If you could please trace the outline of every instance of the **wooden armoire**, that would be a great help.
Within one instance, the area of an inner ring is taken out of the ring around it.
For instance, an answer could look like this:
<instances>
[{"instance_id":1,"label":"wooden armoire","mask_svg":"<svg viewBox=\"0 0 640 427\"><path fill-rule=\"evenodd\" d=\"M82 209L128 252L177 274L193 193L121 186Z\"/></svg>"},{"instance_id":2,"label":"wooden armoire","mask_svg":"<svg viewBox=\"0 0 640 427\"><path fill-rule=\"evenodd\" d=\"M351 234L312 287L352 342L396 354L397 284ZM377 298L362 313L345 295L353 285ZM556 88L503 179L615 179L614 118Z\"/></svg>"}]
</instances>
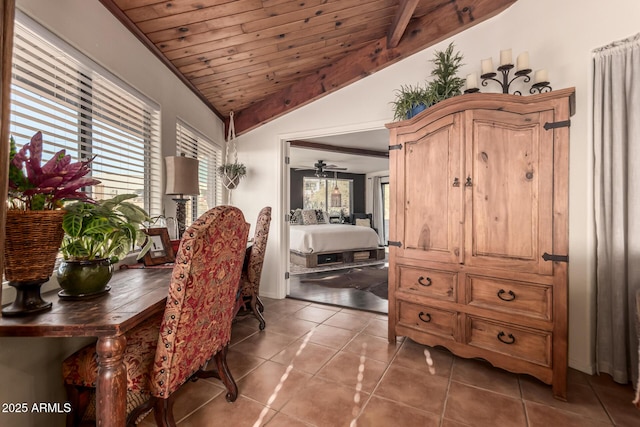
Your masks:
<instances>
[{"instance_id":1,"label":"wooden armoire","mask_svg":"<svg viewBox=\"0 0 640 427\"><path fill-rule=\"evenodd\" d=\"M390 132L390 172L389 341L394 342L399 335L429 346L443 346L460 357L485 359L493 365L515 373L529 374L552 386L554 397L566 400L567 349L568 178L570 117L574 109L574 88L527 96L476 93L458 96L438 103L410 120L388 124Z\"/></svg>"}]
</instances>

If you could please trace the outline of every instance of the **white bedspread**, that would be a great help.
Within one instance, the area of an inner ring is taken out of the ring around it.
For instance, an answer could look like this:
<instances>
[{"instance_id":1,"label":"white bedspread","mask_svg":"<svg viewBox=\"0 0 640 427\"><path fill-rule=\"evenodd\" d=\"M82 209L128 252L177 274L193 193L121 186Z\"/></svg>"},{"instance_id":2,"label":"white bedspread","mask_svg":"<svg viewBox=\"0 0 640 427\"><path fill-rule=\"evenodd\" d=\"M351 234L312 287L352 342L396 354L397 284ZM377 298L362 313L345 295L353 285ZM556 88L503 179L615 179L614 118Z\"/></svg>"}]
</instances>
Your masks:
<instances>
[{"instance_id":1,"label":"white bedspread","mask_svg":"<svg viewBox=\"0 0 640 427\"><path fill-rule=\"evenodd\" d=\"M357 249L374 248L378 247L378 238L377 234L373 229L369 227L341 224L320 224L316 225L290 225L290 250L302 253L313 253Z\"/></svg>"}]
</instances>

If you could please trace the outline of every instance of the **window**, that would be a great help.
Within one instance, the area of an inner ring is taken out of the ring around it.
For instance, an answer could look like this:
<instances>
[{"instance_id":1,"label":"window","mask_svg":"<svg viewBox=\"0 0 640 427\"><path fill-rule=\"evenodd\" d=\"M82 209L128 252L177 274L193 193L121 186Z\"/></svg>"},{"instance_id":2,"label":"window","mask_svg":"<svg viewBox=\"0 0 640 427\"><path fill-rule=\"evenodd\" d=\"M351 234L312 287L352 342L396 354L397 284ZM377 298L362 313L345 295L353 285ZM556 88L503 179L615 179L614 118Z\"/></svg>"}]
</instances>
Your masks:
<instances>
[{"instance_id":1,"label":"window","mask_svg":"<svg viewBox=\"0 0 640 427\"><path fill-rule=\"evenodd\" d=\"M339 216L342 210L342 215L349 216L352 210L352 195L353 181L348 179L326 178L303 177L303 209L319 209L327 212L332 216ZM331 196L336 186L337 186L340 193L340 206L333 206Z\"/></svg>"},{"instance_id":2,"label":"window","mask_svg":"<svg viewBox=\"0 0 640 427\"><path fill-rule=\"evenodd\" d=\"M155 104L34 22L23 14L16 10L11 95L10 132L19 148L39 130L43 132L44 146L43 158L49 158L63 147L74 160L97 156L91 166L93 177L103 182L86 190L97 200L108 198L117 194L136 193L140 198L132 200L153 215L161 214L159 119L159 108Z\"/></svg>"},{"instance_id":3,"label":"window","mask_svg":"<svg viewBox=\"0 0 640 427\"><path fill-rule=\"evenodd\" d=\"M188 226L201 215L214 206L222 204L222 185L217 176L217 167L222 164L222 149L183 121L178 119L176 126L177 156L183 153L188 157L197 158L199 161L199 169L198 174L200 195L191 197L191 203L187 203L186 224Z\"/></svg>"}]
</instances>

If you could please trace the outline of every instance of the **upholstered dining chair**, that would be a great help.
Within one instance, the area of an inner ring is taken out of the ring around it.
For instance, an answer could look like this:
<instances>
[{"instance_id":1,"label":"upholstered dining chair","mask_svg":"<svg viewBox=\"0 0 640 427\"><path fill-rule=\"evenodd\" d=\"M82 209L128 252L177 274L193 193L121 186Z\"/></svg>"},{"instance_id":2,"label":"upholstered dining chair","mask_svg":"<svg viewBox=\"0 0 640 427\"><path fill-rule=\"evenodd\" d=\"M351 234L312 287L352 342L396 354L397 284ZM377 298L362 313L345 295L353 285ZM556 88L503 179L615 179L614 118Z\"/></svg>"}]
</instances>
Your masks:
<instances>
[{"instance_id":1,"label":"upholstered dining chair","mask_svg":"<svg viewBox=\"0 0 640 427\"><path fill-rule=\"evenodd\" d=\"M261 276L265 255L271 219L271 207L264 207L259 213L256 225L253 243L248 249L240 280L239 304L236 311L242 310L246 313L252 313L259 320L259 329L264 330L266 323L262 313L265 307L259 297L259 292Z\"/></svg>"},{"instance_id":2,"label":"upholstered dining chair","mask_svg":"<svg viewBox=\"0 0 640 427\"><path fill-rule=\"evenodd\" d=\"M226 399L233 402L237 396L237 387L227 365L226 357L238 290L238 285L244 258L249 229L241 210L231 206L218 206L205 213L186 230L175 261L165 309L163 313L135 328L126 336L127 342L124 357L127 374L127 425L134 425L152 409L158 426L176 426L172 411L174 392L189 379L216 377L223 382L227 390ZM95 389L97 373L97 359L95 346L86 346L63 361L63 375L72 410L67 419L67 425L77 425L95 416L95 403L91 404L91 394ZM207 368L210 361L214 362L215 368Z\"/></svg>"}]
</instances>

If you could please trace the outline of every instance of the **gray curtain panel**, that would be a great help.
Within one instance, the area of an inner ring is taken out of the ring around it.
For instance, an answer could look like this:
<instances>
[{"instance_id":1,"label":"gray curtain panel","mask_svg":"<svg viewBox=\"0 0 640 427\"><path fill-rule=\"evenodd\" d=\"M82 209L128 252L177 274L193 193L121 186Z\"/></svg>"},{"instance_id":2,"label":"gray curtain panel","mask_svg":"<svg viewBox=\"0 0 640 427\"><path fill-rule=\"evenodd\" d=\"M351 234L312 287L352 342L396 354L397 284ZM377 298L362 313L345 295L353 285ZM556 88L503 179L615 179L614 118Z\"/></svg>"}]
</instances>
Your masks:
<instances>
[{"instance_id":1,"label":"gray curtain panel","mask_svg":"<svg viewBox=\"0 0 640 427\"><path fill-rule=\"evenodd\" d=\"M382 193L381 182L381 176L374 176L372 179L372 218L374 226L378 232L378 241L379 245L385 245L384 236L384 222Z\"/></svg>"},{"instance_id":2,"label":"gray curtain panel","mask_svg":"<svg viewBox=\"0 0 640 427\"><path fill-rule=\"evenodd\" d=\"M610 374L616 382L626 383L632 380L635 385L638 377L638 334L636 330L636 293L640 286L640 34L593 51L594 75L593 120L595 174L594 179L594 198L597 246L596 264L597 272L597 321L596 354L598 371Z\"/></svg>"}]
</instances>

